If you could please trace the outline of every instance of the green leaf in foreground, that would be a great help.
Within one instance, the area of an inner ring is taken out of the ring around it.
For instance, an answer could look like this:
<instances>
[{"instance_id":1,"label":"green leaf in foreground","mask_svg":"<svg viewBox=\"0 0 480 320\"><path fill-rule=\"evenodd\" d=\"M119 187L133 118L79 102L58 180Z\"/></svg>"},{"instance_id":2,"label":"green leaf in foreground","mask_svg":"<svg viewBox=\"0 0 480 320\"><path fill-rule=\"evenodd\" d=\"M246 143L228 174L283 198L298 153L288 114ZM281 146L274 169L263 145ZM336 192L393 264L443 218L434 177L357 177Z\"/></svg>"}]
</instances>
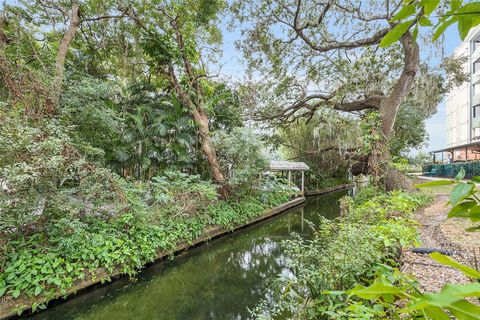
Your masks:
<instances>
[{"instance_id":1,"label":"green leaf in foreground","mask_svg":"<svg viewBox=\"0 0 480 320\"><path fill-rule=\"evenodd\" d=\"M432 41L436 41L445 31L448 27L458 21L458 17L449 17L451 18L447 19L438 25L436 28L432 38Z\"/></svg>"},{"instance_id":2,"label":"green leaf in foreground","mask_svg":"<svg viewBox=\"0 0 480 320\"><path fill-rule=\"evenodd\" d=\"M34 294L36 296L38 296L43 290L41 286L36 286Z\"/></svg>"},{"instance_id":3,"label":"green leaf in foreground","mask_svg":"<svg viewBox=\"0 0 480 320\"><path fill-rule=\"evenodd\" d=\"M453 189L450 197L450 201L453 206L457 205L458 202L462 200L466 197L471 194L475 186L473 183L458 183Z\"/></svg>"},{"instance_id":4,"label":"green leaf in foreground","mask_svg":"<svg viewBox=\"0 0 480 320\"><path fill-rule=\"evenodd\" d=\"M480 319L480 307L468 301L464 300L460 300L449 307L448 308L455 317L457 319L463 319L476 320Z\"/></svg>"},{"instance_id":5,"label":"green leaf in foreground","mask_svg":"<svg viewBox=\"0 0 480 320\"><path fill-rule=\"evenodd\" d=\"M441 309L443 308L433 306L429 306L424 309L425 313L429 319L442 320L450 320L450 317Z\"/></svg>"},{"instance_id":6,"label":"green leaf in foreground","mask_svg":"<svg viewBox=\"0 0 480 320\"><path fill-rule=\"evenodd\" d=\"M449 266L461 271L466 275L472 278L476 278L479 279L480 277L480 272L472 268L462 264L456 261L445 255L435 252L430 254L430 257L441 264ZM480 294L480 284L478 284L478 289Z\"/></svg>"},{"instance_id":7,"label":"green leaf in foreground","mask_svg":"<svg viewBox=\"0 0 480 320\"><path fill-rule=\"evenodd\" d=\"M433 26L433 24L430 19L426 18L427 17L422 17L421 19L420 17L419 24L422 26Z\"/></svg>"},{"instance_id":8,"label":"green leaf in foreground","mask_svg":"<svg viewBox=\"0 0 480 320\"><path fill-rule=\"evenodd\" d=\"M363 285L358 285L354 288L346 292L349 294L355 295L361 298L366 299L375 299L379 297L382 297L386 295L403 295L402 290L396 286L384 284L376 280L371 286L367 287L361 286Z\"/></svg>"},{"instance_id":9,"label":"green leaf in foreground","mask_svg":"<svg viewBox=\"0 0 480 320\"><path fill-rule=\"evenodd\" d=\"M444 308L454 307L458 302L463 300L468 297L476 297L480 296L480 283L473 283L469 284L449 284L445 285L439 293L428 293L424 295L419 299L412 305L407 308L410 310L418 310L433 306ZM459 318L462 319L471 319L469 318Z\"/></svg>"},{"instance_id":10,"label":"green leaf in foreground","mask_svg":"<svg viewBox=\"0 0 480 320\"><path fill-rule=\"evenodd\" d=\"M429 0L424 2L424 12L426 15L430 15L438 6L440 4L440 0Z\"/></svg>"},{"instance_id":11,"label":"green leaf in foreground","mask_svg":"<svg viewBox=\"0 0 480 320\"><path fill-rule=\"evenodd\" d=\"M413 24L414 20L413 19L402 23L397 24L393 29L388 32L382 40L379 45L381 47L388 47L397 41L405 34L412 24Z\"/></svg>"},{"instance_id":12,"label":"green leaf in foreground","mask_svg":"<svg viewBox=\"0 0 480 320\"><path fill-rule=\"evenodd\" d=\"M465 230L468 232L476 232L480 231L480 225L478 226L470 227Z\"/></svg>"},{"instance_id":13,"label":"green leaf in foreground","mask_svg":"<svg viewBox=\"0 0 480 320\"><path fill-rule=\"evenodd\" d=\"M402 20L416 13L416 9L415 5L411 4L405 6L390 20L393 22Z\"/></svg>"},{"instance_id":14,"label":"green leaf in foreground","mask_svg":"<svg viewBox=\"0 0 480 320\"><path fill-rule=\"evenodd\" d=\"M4 295L7 289L6 287L0 287L0 297Z\"/></svg>"},{"instance_id":15,"label":"green leaf in foreground","mask_svg":"<svg viewBox=\"0 0 480 320\"><path fill-rule=\"evenodd\" d=\"M425 314L430 318L432 319L439 320L450 320L450 317L439 307L433 306L429 306L424 309Z\"/></svg>"},{"instance_id":16,"label":"green leaf in foreground","mask_svg":"<svg viewBox=\"0 0 480 320\"><path fill-rule=\"evenodd\" d=\"M452 208L449 212L448 214L448 218L453 218L458 217L465 218L469 218L473 221L478 221L480 218L480 206L474 201L465 201L460 203L459 203Z\"/></svg>"},{"instance_id":17,"label":"green leaf in foreground","mask_svg":"<svg viewBox=\"0 0 480 320\"><path fill-rule=\"evenodd\" d=\"M464 178L466 174L466 173L463 167L462 167L458 173L455 178L456 180L460 180Z\"/></svg>"},{"instance_id":18,"label":"green leaf in foreground","mask_svg":"<svg viewBox=\"0 0 480 320\"><path fill-rule=\"evenodd\" d=\"M19 290L18 288L14 290L12 294L13 299L14 298L17 298L20 294L20 288Z\"/></svg>"}]
</instances>

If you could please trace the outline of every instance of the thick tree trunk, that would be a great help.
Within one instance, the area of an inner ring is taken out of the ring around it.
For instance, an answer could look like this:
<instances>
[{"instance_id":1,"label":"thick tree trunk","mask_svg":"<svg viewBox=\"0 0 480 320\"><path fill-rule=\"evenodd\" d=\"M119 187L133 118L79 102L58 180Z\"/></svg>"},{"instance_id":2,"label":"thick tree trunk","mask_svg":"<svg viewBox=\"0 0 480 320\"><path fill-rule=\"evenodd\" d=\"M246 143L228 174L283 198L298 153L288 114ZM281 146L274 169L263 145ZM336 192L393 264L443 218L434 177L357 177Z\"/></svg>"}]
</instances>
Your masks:
<instances>
[{"instance_id":1,"label":"thick tree trunk","mask_svg":"<svg viewBox=\"0 0 480 320\"><path fill-rule=\"evenodd\" d=\"M183 90L175 74L173 66L169 67L168 73L171 81L177 94L185 105L189 107L192 115L199 129L199 132L201 148L207 159L211 173L213 181L217 183L220 187L219 192L220 198L227 199L230 193L230 189L228 185L224 174L221 169L215 150L211 143L209 128L208 117L202 106L202 90L199 81L199 77L196 75L185 49L184 43L177 17L171 20L170 23L175 33L175 39L179 48L183 62L183 68L185 73L189 79L189 89L196 94L197 98L195 103L187 92Z\"/></svg>"},{"instance_id":2,"label":"thick tree trunk","mask_svg":"<svg viewBox=\"0 0 480 320\"><path fill-rule=\"evenodd\" d=\"M79 8L78 4L74 2L72 5L70 12L70 22L68 27L60 42L56 58L55 69L55 75L53 81L53 93L55 106L57 104L60 96L61 91L64 78L65 68L65 63L66 57L70 44L74 38L77 30L80 23Z\"/></svg>"},{"instance_id":3,"label":"thick tree trunk","mask_svg":"<svg viewBox=\"0 0 480 320\"><path fill-rule=\"evenodd\" d=\"M213 180L220 185L224 185L226 182L225 176L222 171L220 166L214 149L212 145L211 145L209 129L208 118L204 110L194 108L192 114L194 119L198 126L201 145L201 148L206 157L211 170Z\"/></svg>"},{"instance_id":4,"label":"thick tree trunk","mask_svg":"<svg viewBox=\"0 0 480 320\"><path fill-rule=\"evenodd\" d=\"M392 133L399 107L410 91L415 78L420 66L419 46L408 31L401 39L401 43L404 53L404 65L403 70L392 91L381 103L379 109L382 125L382 129L381 133L382 137L373 148L373 150L368 162L368 168L374 179L376 184L379 184L387 190L392 190L398 188L405 188L408 184L406 178L401 176L399 171L390 168L391 157L388 147L388 143Z\"/></svg>"},{"instance_id":5,"label":"thick tree trunk","mask_svg":"<svg viewBox=\"0 0 480 320\"><path fill-rule=\"evenodd\" d=\"M204 109L200 106L196 106L190 97L182 88L176 77L173 67L169 67L168 75L177 95L185 106L189 107L193 118L198 127L199 132L201 149L207 160L212 177L212 180L220 186L219 194L222 199L227 199L231 191L228 185L224 174L221 169L215 150L211 143L208 117Z\"/></svg>"},{"instance_id":6,"label":"thick tree trunk","mask_svg":"<svg viewBox=\"0 0 480 320\"><path fill-rule=\"evenodd\" d=\"M410 91L415 78L420 66L420 62L419 49L418 45L409 32L408 32L401 38L401 42L404 53L404 65L403 70L392 91L388 97L382 101L379 109L382 120L382 132L387 138L391 135L398 111L400 105Z\"/></svg>"}]
</instances>

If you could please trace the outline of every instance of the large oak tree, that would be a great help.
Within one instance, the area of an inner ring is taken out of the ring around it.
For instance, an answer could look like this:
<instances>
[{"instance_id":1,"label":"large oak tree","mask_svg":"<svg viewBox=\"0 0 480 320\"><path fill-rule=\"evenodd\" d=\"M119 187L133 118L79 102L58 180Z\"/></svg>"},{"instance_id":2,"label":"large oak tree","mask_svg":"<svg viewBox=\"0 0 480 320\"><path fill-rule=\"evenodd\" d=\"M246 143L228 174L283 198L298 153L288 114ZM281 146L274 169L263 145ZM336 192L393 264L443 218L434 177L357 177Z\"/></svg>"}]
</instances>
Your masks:
<instances>
[{"instance_id":1,"label":"large oak tree","mask_svg":"<svg viewBox=\"0 0 480 320\"><path fill-rule=\"evenodd\" d=\"M319 108L329 108L343 112L360 114L369 110L378 111L381 121L381 133L384 138L379 140L369 157L368 164L369 172L378 177L387 175L389 158L386 146L391 135L400 105L410 93L421 64L419 46L409 30L400 39L399 44L387 49L382 49L378 46L383 37L396 25L389 20L401 9L402 1L370 1L336 0L315 1L287 0L271 1L265 0L260 2L238 3L234 9L242 22L250 21L245 31L246 39L241 45L251 68L253 78L268 82L265 98L255 107L254 113L257 118L286 124L300 117L310 118Z\"/></svg>"}]
</instances>

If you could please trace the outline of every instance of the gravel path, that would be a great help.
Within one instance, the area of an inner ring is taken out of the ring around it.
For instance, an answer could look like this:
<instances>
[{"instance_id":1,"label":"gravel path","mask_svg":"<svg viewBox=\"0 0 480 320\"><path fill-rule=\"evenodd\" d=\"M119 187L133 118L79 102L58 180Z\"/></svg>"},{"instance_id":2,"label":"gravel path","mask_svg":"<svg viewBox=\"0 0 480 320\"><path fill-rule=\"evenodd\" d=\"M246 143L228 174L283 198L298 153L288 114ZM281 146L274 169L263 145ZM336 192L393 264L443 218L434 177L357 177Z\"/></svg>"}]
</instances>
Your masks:
<instances>
[{"instance_id":1,"label":"gravel path","mask_svg":"<svg viewBox=\"0 0 480 320\"><path fill-rule=\"evenodd\" d=\"M475 266L476 257L480 259L480 232L469 233L464 230L469 226L469 222L458 219L447 219L447 215L449 208L446 204L448 200L448 195L444 194L438 194L434 203L430 206L418 212L415 216L420 225L419 229L421 241L420 247L443 249L455 252L451 257L458 261L471 266ZM438 264L426 254L416 254L406 250L402 253L402 271L413 275L418 281L422 290L430 292L438 292L447 283L467 283L471 281L458 270Z\"/></svg>"}]
</instances>

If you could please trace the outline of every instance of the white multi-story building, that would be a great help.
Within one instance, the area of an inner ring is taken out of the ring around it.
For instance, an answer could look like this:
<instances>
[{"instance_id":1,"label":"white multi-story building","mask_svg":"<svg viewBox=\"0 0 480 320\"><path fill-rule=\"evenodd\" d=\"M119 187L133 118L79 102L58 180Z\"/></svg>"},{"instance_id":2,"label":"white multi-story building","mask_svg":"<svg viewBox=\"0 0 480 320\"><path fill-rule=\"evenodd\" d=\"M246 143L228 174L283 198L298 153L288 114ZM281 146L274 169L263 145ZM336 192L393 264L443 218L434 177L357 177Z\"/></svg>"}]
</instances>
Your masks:
<instances>
[{"instance_id":1,"label":"white multi-story building","mask_svg":"<svg viewBox=\"0 0 480 320\"><path fill-rule=\"evenodd\" d=\"M462 56L467 58L464 66L465 70L470 76L470 80L455 88L446 96L446 150L440 150L449 152L448 157L452 161L480 159L479 153L476 147L476 142L480 142L480 26L471 31L467 37L455 51L453 55L458 57Z\"/></svg>"}]
</instances>

